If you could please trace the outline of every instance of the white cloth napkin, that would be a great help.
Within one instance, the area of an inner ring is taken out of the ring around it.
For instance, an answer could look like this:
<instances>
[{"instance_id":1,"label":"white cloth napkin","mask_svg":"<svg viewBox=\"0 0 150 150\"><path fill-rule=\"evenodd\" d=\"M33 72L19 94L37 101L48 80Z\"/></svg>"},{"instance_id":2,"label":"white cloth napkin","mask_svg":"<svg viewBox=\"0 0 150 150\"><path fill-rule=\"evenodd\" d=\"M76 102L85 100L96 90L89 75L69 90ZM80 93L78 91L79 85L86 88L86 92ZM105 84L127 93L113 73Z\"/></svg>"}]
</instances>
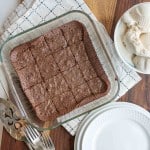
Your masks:
<instances>
[{"instance_id":1,"label":"white cloth napkin","mask_svg":"<svg viewBox=\"0 0 150 150\"><path fill-rule=\"evenodd\" d=\"M1 36L0 40L1 44L7 38L12 35L14 35L27 29L35 26L45 21L49 20L69 11L74 10L81 10L85 12L89 15L96 21L97 21L95 17L87 6L83 0L36 0L32 7L21 17L5 31L3 35ZM104 38L103 42L104 42L106 47L108 47L109 53L118 76L120 80L120 84L121 88L119 93L117 99L124 94L130 89L137 83L141 80L141 79L138 74L133 71L124 64L119 58L115 50L114 45L104 28L100 31L104 33ZM63 126L71 135L75 135L75 133L81 121L85 116L82 116L78 118L64 124ZM102 26L101 24L97 22L97 27ZM106 41L107 38L107 43Z\"/></svg>"},{"instance_id":2,"label":"white cloth napkin","mask_svg":"<svg viewBox=\"0 0 150 150\"><path fill-rule=\"evenodd\" d=\"M25 0L21 2L21 0L11 0L11 2L8 1L4 2L2 1L4 0L0 0L1 3L5 3L4 4L5 9L0 11L2 11L2 14L0 15L4 15L0 17L2 20L1 19L2 23L1 25L0 23L0 35L6 31L10 26L11 25L15 22L23 15L24 15L29 8L33 6L32 5L35 0ZM0 8L2 9L1 6Z\"/></svg>"}]
</instances>

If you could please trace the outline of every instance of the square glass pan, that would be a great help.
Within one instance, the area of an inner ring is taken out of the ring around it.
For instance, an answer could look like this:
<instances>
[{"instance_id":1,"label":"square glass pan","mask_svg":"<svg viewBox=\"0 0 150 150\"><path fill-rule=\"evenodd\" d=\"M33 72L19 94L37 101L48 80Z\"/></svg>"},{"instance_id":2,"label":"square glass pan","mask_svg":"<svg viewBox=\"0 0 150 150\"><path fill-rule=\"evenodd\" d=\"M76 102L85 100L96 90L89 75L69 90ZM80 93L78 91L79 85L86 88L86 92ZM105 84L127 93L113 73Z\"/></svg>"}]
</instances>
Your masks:
<instances>
[{"instance_id":1,"label":"square glass pan","mask_svg":"<svg viewBox=\"0 0 150 150\"><path fill-rule=\"evenodd\" d=\"M46 22L35 27L25 31L15 36L11 37L7 40L4 43L1 47L1 58L5 74L8 82L9 88L9 90L11 94L23 117L24 117L28 120L31 125L35 126L41 130L50 129L52 129L64 123L82 115L90 111L110 102L113 101L118 93L119 89L119 83L115 72L109 57L103 44L97 29L94 22L87 14L80 11L71 11L67 13L60 16L55 19ZM83 24L88 32L90 38L92 42L94 48L101 64L103 64L103 68L105 72L108 77L110 84L111 87L107 95L104 96L96 100L72 111L67 114L56 119L55 121L51 122L41 122L36 116L34 110L33 110L31 105L25 96L23 91L22 90L16 73L11 63L10 58L10 53L13 48L25 42L27 42L46 33L47 32L64 24L69 22L72 21L77 21Z\"/></svg>"}]
</instances>

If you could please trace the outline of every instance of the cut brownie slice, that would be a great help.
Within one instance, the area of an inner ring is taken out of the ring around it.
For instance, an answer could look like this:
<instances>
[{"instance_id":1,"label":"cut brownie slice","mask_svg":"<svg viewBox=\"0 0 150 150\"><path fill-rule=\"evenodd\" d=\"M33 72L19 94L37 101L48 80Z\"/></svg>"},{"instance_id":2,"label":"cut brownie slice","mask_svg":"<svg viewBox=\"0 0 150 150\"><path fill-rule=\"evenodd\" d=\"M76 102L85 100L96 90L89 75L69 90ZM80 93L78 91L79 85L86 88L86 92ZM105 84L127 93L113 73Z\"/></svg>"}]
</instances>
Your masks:
<instances>
[{"instance_id":1,"label":"cut brownie slice","mask_svg":"<svg viewBox=\"0 0 150 150\"><path fill-rule=\"evenodd\" d=\"M77 104L76 108L80 107L89 103L95 100L96 99L95 96L92 95L88 97L83 99L80 103Z\"/></svg>"},{"instance_id":2,"label":"cut brownie slice","mask_svg":"<svg viewBox=\"0 0 150 150\"><path fill-rule=\"evenodd\" d=\"M24 68L18 71L17 71L19 78L21 82L22 87L25 91L28 87L29 88L32 86L36 85L36 84L41 82L42 81L39 70L38 69L36 65L31 65L29 66Z\"/></svg>"},{"instance_id":3,"label":"cut brownie slice","mask_svg":"<svg viewBox=\"0 0 150 150\"><path fill-rule=\"evenodd\" d=\"M89 61L85 61L85 62L79 64L79 66L83 74L85 80L87 81L95 77L97 77L97 75L90 62Z\"/></svg>"},{"instance_id":4,"label":"cut brownie slice","mask_svg":"<svg viewBox=\"0 0 150 150\"><path fill-rule=\"evenodd\" d=\"M29 49L27 44L23 44L22 46L19 46L13 49L11 53L11 60L13 64L13 66L17 69L15 70L19 70L29 65L34 64L35 64L34 58L33 57Z\"/></svg>"},{"instance_id":5,"label":"cut brownie slice","mask_svg":"<svg viewBox=\"0 0 150 150\"><path fill-rule=\"evenodd\" d=\"M30 42L31 43L30 46L31 51L34 57L37 61L41 61L42 59L46 59L44 58L49 55L51 52L49 49L49 47L47 45L43 36L40 37Z\"/></svg>"},{"instance_id":6,"label":"cut brownie slice","mask_svg":"<svg viewBox=\"0 0 150 150\"><path fill-rule=\"evenodd\" d=\"M26 90L25 89L25 93L27 97L30 101L33 107L37 106L38 105L43 102L48 100L48 96L44 83L38 83L40 84L35 84L37 85L33 86L30 88Z\"/></svg>"},{"instance_id":7,"label":"cut brownie slice","mask_svg":"<svg viewBox=\"0 0 150 150\"><path fill-rule=\"evenodd\" d=\"M84 38L83 40L87 55L88 55L88 58L91 63L92 64L95 71L100 78L102 74L106 74L105 73L103 69L103 66L102 66L100 61L97 55L96 52L92 52L95 51L92 43L90 37L89 39L89 35L86 29L84 27ZM101 51L100 49L99 51L100 53L98 55L101 55Z\"/></svg>"},{"instance_id":8,"label":"cut brownie slice","mask_svg":"<svg viewBox=\"0 0 150 150\"><path fill-rule=\"evenodd\" d=\"M55 96L60 94L64 92L69 90L68 86L65 80L62 75L63 74L59 74L57 75L52 78L48 80L46 80L46 84L45 82L46 86L47 90L48 89L49 94L51 98L55 97Z\"/></svg>"},{"instance_id":9,"label":"cut brownie slice","mask_svg":"<svg viewBox=\"0 0 150 150\"><path fill-rule=\"evenodd\" d=\"M100 91L104 89L102 88L104 83L103 83L102 79L101 81L98 77L93 79L88 81L88 84L91 90L94 95L102 92Z\"/></svg>"},{"instance_id":10,"label":"cut brownie slice","mask_svg":"<svg viewBox=\"0 0 150 150\"><path fill-rule=\"evenodd\" d=\"M77 65L73 67L68 70L63 72L63 74L70 88L71 87L72 88L80 85L85 82L85 81L80 70L78 65Z\"/></svg>"},{"instance_id":11,"label":"cut brownie slice","mask_svg":"<svg viewBox=\"0 0 150 150\"><path fill-rule=\"evenodd\" d=\"M40 120L44 121L48 121L48 120L52 121L57 118L59 114L56 109L56 108L51 99L48 99L48 101L46 101L35 107L35 110L36 114Z\"/></svg>"},{"instance_id":12,"label":"cut brownie slice","mask_svg":"<svg viewBox=\"0 0 150 150\"><path fill-rule=\"evenodd\" d=\"M88 83L85 83L72 89L73 95L74 95L76 100L78 103L82 101L83 99L92 95L92 94L87 84Z\"/></svg>"},{"instance_id":13,"label":"cut brownie slice","mask_svg":"<svg viewBox=\"0 0 150 150\"><path fill-rule=\"evenodd\" d=\"M84 61L88 60L88 58L87 54L85 50L84 43L82 42L79 43L81 44L74 44L70 46L70 48L72 52L75 57L75 58L78 63L82 63Z\"/></svg>"},{"instance_id":14,"label":"cut brownie slice","mask_svg":"<svg viewBox=\"0 0 150 150\"><path fill-rule=\"evenodd\" d=\"M46 41L48 45L52 52L56 52L57 50L61 50L66 47L67 47L67 44L65 38L64 38L60 29L55 29L51 31L44 35Z\"/></svg>"},{"instance_id":15,"label":"cut brownie slice","mask_svg":"<svg viewBox=\"0 0 150 150\"><path fill-rule=\"evenodd\" d=\"M54 56L55 60L59 67L61 71L63 71L67 70L75 65L75 60L73 55L69 47L67 48L62 50L58 52L54 53Z\"/></svg>"},{"instance_id":16,"label":"cut brownie slice","mask_svg":"<svg viewBox=\"0 0 150 150\"><path fill-rule=\"evenodd\" d=\"M76 103L75 99L70 91L69 91L62 93L62 94L57 96L53 98L53 102L56 107L56 108L60 115L62 115L73 109L76 105Z\"/></svg>"},{"instance_id":17,"label":"cut brownie slice","mask_svg":"<svg viewBox=\"0 0 150 150\"><path fill-rule=\"evenodd\" d=\"M50 78L58 74L59 73L59 69L57 65L54 60L53 56L52 55L48 55L44 60L45 61L41 61L37 62L39 69L41 74L44 79L45 80Z\"/></svg>"},{"instance_id":18,"label":"cut brownie slice","mask_svg":"<svg viewBox=\"0 0 150 150\"><path fill-rule=\"evenodd\" d=\"M76 21L71 21L73 22L69 22L69 23L62 26L61 28L65 37L66 40L69 45L72 45L74 43L79 43L83 38L82 39L83 35L83 25L80 23Z\"/></svg>"}]
</instances>

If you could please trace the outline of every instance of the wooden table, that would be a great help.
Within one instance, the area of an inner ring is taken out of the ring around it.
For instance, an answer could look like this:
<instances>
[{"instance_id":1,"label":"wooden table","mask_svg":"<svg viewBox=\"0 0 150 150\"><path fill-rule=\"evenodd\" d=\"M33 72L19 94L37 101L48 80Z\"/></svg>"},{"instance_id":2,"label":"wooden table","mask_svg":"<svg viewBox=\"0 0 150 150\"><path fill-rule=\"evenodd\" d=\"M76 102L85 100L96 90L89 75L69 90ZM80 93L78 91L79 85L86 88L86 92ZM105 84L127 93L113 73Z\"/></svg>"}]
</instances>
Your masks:
<instances>
[{"instance_id":1,"label":"wooden table","mask_svg":"<svg viewBox=\"0 0 150 150\"><path fill-rule=\"evenodd\" d=\"M146 0L85 0L88 5L96 16L97 16L98 20L102 22L105 26L111 37L113 38L114 29L116 24L116 23L120 17L127 9L131 7L135 4L146 1ZM134 103L139 105L143 107L148 110L150 110L150 76L146 75L141 75L142 79L143 80L139 83L133 88L125 95L121 98L120 97L120 101L126 101ZM57 150L73 150L74 144L74 137L70 136L65 130L64 128L60 127L51 132L51 135ZM1 150L26 150L28 149L24 143L23 142L19 142L10 137L8 133L4 130L2 140L2 145ZM148 1L150 2L150 0L147 0Z\"/></svg>"}]
</instances>

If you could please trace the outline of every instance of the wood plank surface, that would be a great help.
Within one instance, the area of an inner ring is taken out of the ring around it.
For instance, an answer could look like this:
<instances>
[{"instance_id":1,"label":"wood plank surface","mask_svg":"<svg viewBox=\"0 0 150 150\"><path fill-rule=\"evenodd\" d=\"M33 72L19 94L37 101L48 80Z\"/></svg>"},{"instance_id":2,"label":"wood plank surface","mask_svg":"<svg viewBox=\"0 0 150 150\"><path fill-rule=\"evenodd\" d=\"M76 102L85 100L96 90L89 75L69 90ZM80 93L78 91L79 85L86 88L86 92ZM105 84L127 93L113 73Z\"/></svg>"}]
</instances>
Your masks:
<instances>
[{"instance_id":1,"label":"wood plank surface","mask_svg":"<svg viewBox=\"0 0 150 150\"><path fill-rule=\"evenodd\" d=\"M143 2L143 0L85 0L86 2L93 12L101 22L105 25L107 30L113 39L113 37L114 29L117 22L121 15L129 8L138 3ZM126 101L134 103L139 105L147 109L148 110L150 110L150 76L146 75L141 75L142 79L143 80L139 83L121 98L120 97L120 101ZM73 150L74 138L67 133L64 128L60 127L51 132L51 135L55 145L56 149L57 150ZM1 150L27 150L26 146L23 142L19 142L11 138L6 131L4 131L2 141L2 145ZM149 1L150 3L150 0L145 0Z\"/></svg>"},{"instance_id":2,"label":"wood plank surface","mask_svg":"<svg viewBox=\"0 0 150 150\"><path fill-rule=\"evenodd\" d=\"M89 7L95 15L97 18L99 20L104 24L109 34L110 33L111 33L112 26L115 12L116 4L117 4L117 0L85 0L85 1Z\"/></svg>"}]
</instances>

